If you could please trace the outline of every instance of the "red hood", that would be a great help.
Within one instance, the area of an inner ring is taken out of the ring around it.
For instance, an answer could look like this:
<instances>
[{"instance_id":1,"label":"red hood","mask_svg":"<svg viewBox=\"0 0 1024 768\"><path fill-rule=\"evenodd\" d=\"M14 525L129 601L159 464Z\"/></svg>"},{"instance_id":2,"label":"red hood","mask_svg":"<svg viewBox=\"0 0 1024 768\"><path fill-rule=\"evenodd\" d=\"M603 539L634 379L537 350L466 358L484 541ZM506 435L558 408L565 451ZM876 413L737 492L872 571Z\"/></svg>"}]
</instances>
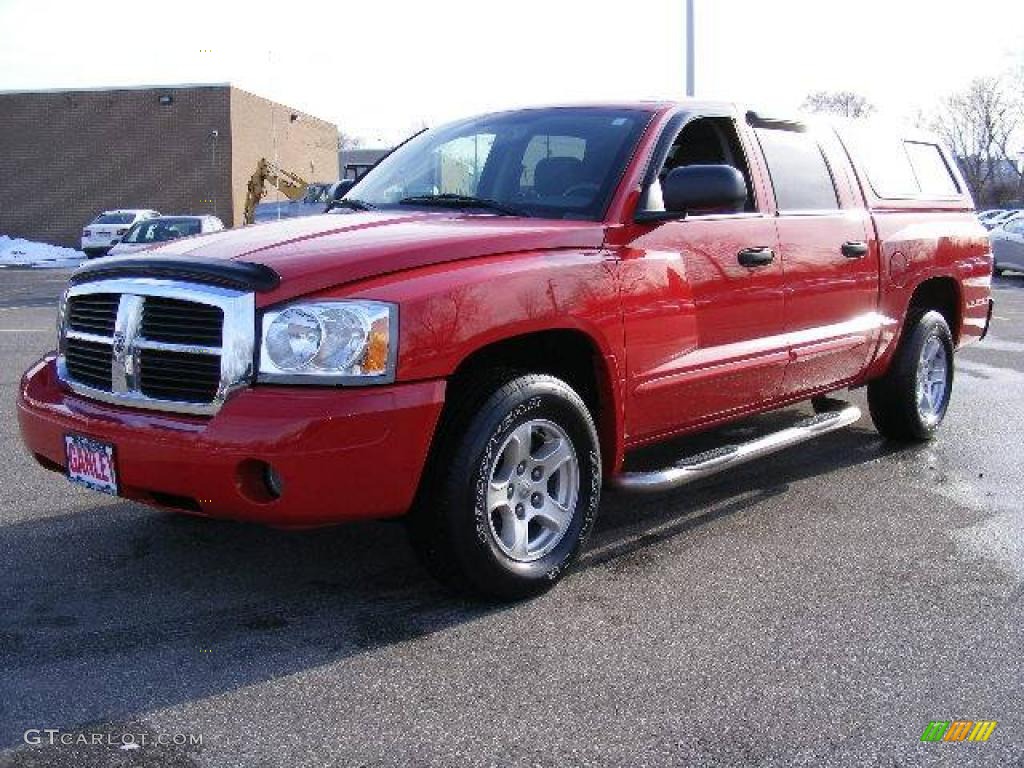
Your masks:
<instances>
[{"instance_id":1,"label":"red hood","mask_svg":"<svg viewBox=\"0 0 1024 768\"><path fill-rule=\"evenodd\" d=\"M324 215L271 222L178 241L147 251L146 255L181 255L240 260L268 265L282 277L281 286L264 299L274 302L373 276L450 261L521 251L572 248L600 248L605 233L599 222L540 220L449 212L368 212Z\"/></svg>"}]
</instances>

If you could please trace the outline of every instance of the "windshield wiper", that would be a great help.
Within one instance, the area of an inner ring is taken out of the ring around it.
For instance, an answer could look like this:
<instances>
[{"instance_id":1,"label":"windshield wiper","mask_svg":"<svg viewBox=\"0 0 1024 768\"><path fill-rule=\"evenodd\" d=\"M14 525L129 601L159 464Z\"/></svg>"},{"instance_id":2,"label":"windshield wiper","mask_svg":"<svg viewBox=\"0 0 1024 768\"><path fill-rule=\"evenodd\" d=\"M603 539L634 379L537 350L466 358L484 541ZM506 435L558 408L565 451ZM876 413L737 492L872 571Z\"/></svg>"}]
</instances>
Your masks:
<instances>
[{"instance_id":1,"label":"windshield wiper","mask_svg":"<svg viewBox=\"0 0 1024 768\"><path fill-rule=\"evenodd\" d=\"M374 210L376 206L370 203L358 199L350 198L340 198L342 199L333 200L328 204L327 211L337 208L349 208L358 211L367 211Z\"/></svg>"},{"instance_id":2,"label":"windshield wiper","mask_svg":"<svg viewBox=\"0 0 1024 768\"><path fill-rule=\"evenodd\" d=\"M457 208L483 208L506 216L528 216L528 214L519 209L491 199L451 193L444 194L411 196L401 199L398 204L405 205L418 205Z\"/></svg>"}]
</instances>

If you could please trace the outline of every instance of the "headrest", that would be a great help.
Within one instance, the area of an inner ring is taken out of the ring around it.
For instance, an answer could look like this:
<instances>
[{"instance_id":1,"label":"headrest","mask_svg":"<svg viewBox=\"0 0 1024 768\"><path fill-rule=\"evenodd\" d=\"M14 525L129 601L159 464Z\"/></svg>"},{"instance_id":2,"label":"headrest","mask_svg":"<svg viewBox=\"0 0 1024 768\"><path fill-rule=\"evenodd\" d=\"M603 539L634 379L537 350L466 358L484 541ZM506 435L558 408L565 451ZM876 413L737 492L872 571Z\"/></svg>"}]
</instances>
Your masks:
<instances>
[{"instance_id":1,"label":"headrest","mask_svg":"<svg viewBox=\"0 0 1024 768\"><path fill-rule=\"evenodd\" d=\"M534 175L534 189L540 196L559 196L572 186L579 183L583 174L583 162L577 158L569 157L549 157L541 160L536 165Z\"/></svg>"}]
</instances>

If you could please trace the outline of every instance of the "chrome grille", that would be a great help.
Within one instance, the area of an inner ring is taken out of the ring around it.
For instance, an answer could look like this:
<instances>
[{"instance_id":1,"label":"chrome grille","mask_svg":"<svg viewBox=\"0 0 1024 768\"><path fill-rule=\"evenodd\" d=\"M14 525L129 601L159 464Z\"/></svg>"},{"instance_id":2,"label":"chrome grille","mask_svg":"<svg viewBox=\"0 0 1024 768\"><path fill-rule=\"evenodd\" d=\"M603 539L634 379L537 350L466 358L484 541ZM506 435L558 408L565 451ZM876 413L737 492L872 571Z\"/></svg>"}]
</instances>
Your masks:
<instances>
[{"instance_id":1,"label":"chrome grille","mask_svg":"<svg viewBox=\"0 0 1024 768\"><path fill-rule=\"evenodd\" d=\"M216 355L186 354L143 348L140 352L140 391L148 397L157 399L192 402L210 402L215 398L220 380L220 357Z\"/></svg>"},{"instance_id":2,"label":"chrome grille","mask_svg":"<svg viewBox=\"0 0 1024 768\"><path fill-rule=\"evenodd\" d=\"M110 344L99 343L78 339L70 339L66 345L65 354L66 364L68 372L72 378L94 388L110 391L112 387L112 349Z\"/></svg>"},{"instance_id":3,"label":"chrome grille","mask_svg":"<svg viewBox=\"0 0 1024 768\"><path fill-rule=\"evenodd\" d=\"M144 408L206 414L215 413L229 393L251 381L254 338L254 295L226 288L143 278L104 280L70 287L62 315L57 373L74 391L100 400Z\"/></svg>"},{"instance_id":4,"label":"chrome grille","mask_svg":"<svg viewBox=\"0 0 1024 768\"><path fill-rule=\"evenodd\" d=\"M141 334L145 339L174 343L220 346L223 311L218 307L159 297L150 297L145 301L143 308Z\"/></svg>"},{"instance_id":5,"label":"chrome grille","mask_svg":"<svg viewBox=\"0 0 1024 768\"><path fill-rule=\"evenodd\" d=\"M113 335L120 295L114 294L92 294L88 295L75 296L69 300L67 310L67 320L69 328L83 332L108 335Z\"/></svg>"}]
</instances>

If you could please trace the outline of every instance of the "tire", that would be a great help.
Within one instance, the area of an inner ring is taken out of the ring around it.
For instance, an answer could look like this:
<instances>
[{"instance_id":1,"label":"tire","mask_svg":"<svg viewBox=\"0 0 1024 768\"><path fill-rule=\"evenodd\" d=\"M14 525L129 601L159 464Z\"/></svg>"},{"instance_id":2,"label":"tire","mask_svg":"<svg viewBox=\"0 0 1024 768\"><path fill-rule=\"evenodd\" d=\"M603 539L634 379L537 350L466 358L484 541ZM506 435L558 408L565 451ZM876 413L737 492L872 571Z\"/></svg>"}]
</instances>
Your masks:
<instances>
[{"instance_id":1,"label":"tire","mask_svg":"<svg viewBox=\"0 0 1024 768\"><path fill-rule=\"evenodd\" d=\"M518 375L506 373L476 379L459 388L458 408L446 416L438 433L425 479L409 522L410 539L420 559L436 579L455 591L481 597L515 601L540 594L555 584L577 557L592 528L599 503L602 477L599 443L593 420L581 397L563 381L548 375Z\"/></svg>"},{"instance_id":2,"label":"tire","mask_svg":"<svg viewBox=\"0 0 1024 768\"><path fill-rule=\"evenodd\" d=\"M1004 272L1004 269L1000 267L994 267L993 272L995 276L999 276L999 277L1003 276Z\"/></svg>"},{"instance_id":3,"label":"tire","mask_svg":"<svg viewBox=\"0 0 1024 768\"><path fill-rule=\"evenodd\" d=\"M921 311L910 314L902 339L886 374L868 384L868 400L871 417L878 431L886 438L898 441L926 441L933 438L944 418L949 404L954 374L954 351L951 333L943 316L935 311Z\"/></svg>"}]
</instances>

